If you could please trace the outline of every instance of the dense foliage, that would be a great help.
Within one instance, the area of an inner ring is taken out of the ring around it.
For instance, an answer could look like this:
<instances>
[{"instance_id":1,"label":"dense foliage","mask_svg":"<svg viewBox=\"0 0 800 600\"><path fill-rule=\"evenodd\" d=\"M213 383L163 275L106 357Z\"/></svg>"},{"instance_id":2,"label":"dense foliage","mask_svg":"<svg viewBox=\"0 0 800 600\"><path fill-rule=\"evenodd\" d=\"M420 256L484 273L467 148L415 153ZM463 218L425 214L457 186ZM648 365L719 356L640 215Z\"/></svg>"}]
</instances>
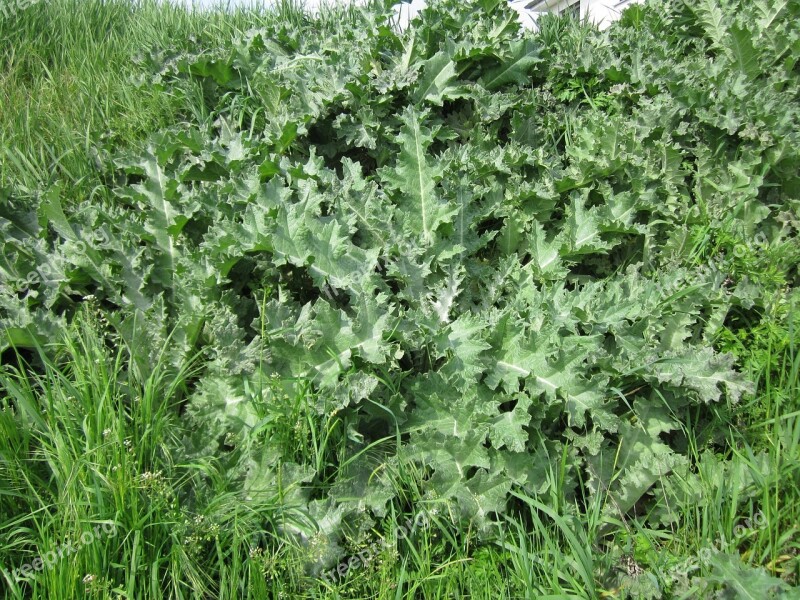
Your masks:
<instances>
[{"instance_id":1,"label":"dense foliage","mask_svg":"<svg viewBox=\"0 0 800 600\"><path fill-rule=\"evenodd\" d=\"M166 353L175 371L194 363L197 371L180 405L187 432L180 441L186 462L212 455L225 464L231 486L249 497L262 494L302 507L313 519L291 527L303 540L322 528L328 541L320 566L335 559L345 529L367 528L399 494L397 473L416 472L426 505L489 535L520 493L547 498L555 471L570 504L600 496L608 522L636 513L659 527L678 520L668 497L710 502L692 487L697 467L689 457L686 427L704 431L701 442L713 451L724 444L723 428L737 421L737 405L756 391L730 341L741 330L788 317L800 264L800 1L679 2L632 8L607 32L576 26L565 19L543 18L539 33L523 32L503 0L435 2L406 33L396 33L381 11L364 11L359 26L319 35L287 23L253 31L223 47L165 48L139 59L143 86L157 86L169 95L200 94L210 117L157 133L144 148L121 153L111 144L94 149L96 168L108 193L70 201L65 183L34 191L8 186L0 190L0 322L7 333L1 348L45 346L85 303L99 309L107 320L107 340L137 349L129 368L145 380ZM316 465L299 460L305 440L285 434L296 424L298 396L321 423L346 430L347 446L321 452Z\"/></svg>"}]
</instances>

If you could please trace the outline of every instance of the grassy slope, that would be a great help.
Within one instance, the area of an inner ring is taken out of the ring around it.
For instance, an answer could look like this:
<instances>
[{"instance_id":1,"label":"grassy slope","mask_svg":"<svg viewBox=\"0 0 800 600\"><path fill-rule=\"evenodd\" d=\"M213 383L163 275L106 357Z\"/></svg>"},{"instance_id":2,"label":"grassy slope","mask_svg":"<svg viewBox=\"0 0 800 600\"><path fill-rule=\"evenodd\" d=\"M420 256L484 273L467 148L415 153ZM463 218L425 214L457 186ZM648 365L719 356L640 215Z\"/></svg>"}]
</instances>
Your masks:
<instances>
[{"instance_id":1,"label":"grassy slope","mask_svg":"<svg viewBox=\"0 0 800 600\"><path fill-rule=\"evenodd\" d=\"M669 507L681 517L673 528L649 529L634 519L600 532L600 505L566 506L559 488L559 473L552 473L552 495L542 506L526 499L530 510L509 521L501 542L482 547L470 531L454 531L443 520L417 532L411 544L396 540L396 526L411 516L416 497L413 474L398 476L407 500L380 530L352 543L353 549L364 548L384 535L390 542L368 566L354 570L341 586L304 578L301 563L314 546L295 547L286 539L273 539L260 550L252 550L252 535L265 521L278 525L303 517L274 498L245 502L224 488L223 475L212 461L183 465L177 452L183 432L174 399L191 374L192 364L181 373L121 378L129 353L121 342L110 351L100 311L86 312L54 347L60 359L57 364L32 355L24 358L39 363L35 377L21 363L0 370L0 588L4 597L81 598L87 596L141 598L182 597L342 597L504 598L559 594L581 597L614 596L619 576L642 565L656 575L659 586L690 598L698 592L685 576L711 573L710 551L727 551L796 583L797 525L800 520L797 462L800 451L800 359L790 314L721 341L745 361L760 384L758 395L741 410L740 429L729 431L730 465L723 474L707 456L692 487L719 500L698 510L691 496ZM103 192L94 170L90 153L94 143L134 144L162 126L207 116L196 96L172 97L151 88L134 86L132 57L165 43L201 37L216 45L268 18L301 18L290 6L279 14L239 13L202 16L148 2L134 8L124 0L51 0L0 22L0 113L0 183L33 193L55 180L67 183L76 199ZM301 461L318 459L322 431L332 447L342 434L330 423L318 423L301 409L302 393L286 422L299 425L286 433L287 444L300 442ZM96 533L92 542L24 583L13 580L12 570L98 526L116 524L115 534ZM707 446L701 432L685 432L697 462ZM740 482L752 479L751 496L740 498ZM748 518L753 525L744 532L735 528ZM212 490L197 498L192 489Z\"/></svg>"}]
</instances>

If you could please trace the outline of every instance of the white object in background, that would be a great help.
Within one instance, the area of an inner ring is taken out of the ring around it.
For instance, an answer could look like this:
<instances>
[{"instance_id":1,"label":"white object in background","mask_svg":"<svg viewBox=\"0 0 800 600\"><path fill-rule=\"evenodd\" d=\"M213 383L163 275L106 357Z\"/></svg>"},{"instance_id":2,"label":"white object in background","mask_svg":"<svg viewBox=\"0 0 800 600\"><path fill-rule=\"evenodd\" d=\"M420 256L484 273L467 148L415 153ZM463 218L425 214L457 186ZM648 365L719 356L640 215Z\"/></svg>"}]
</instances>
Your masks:
<instances>
[{"instance_id":1,"label":"white object in background","mask_svg":"<svg viewBox=\"0 0 800 600\"><path fill-rule=\"evenodd\" d=\"M641 0L509 0L509 7L517 13L519 21L523 28L535 30L537 17L544 12L560 13L572 11L581 18L587 18L603 30L618 18L622 11L628 6L642 2ZM161 0L182 4L194 9L207 9L217 7L233 8L251 6L276 5L278 0ZM397 3L393 6L395 26L400 31L407 29L410 23L427 5L426 0L411 0ZM364 5L368 0L304 0L305 9L314 14L318 14L321 7L340 4Z\"/></svg>"},{"instance_id":2,"label":"white object in background","mask_svg":"<svg viewBox=\"0 0 800 600\"><path fill-rule=\"evenodd\" d=\"M411 0L411 2L401 2L393 6L396 26L401 32L407 29L411 21L426 7L427 3L423 0ZM519 14L518 20L523 28L535 30L536 26L536 18L539 14L530 10L526 7L531 4L531 0L510 0L509 7Z\"/></svg>"},{"instance_id":3,"label":"white object in background","mask_svg":"<svg viewBox=\"0 0 800 600\"><path fill-rule=\"evenodd\" d=\"M401 2L393 6L395 27L400 31L406 30L413 19L426 7L427 3L423 0L411 0L411 2Z\"/></svg>"},{"instance_id":4,"label":"white object in background","mask_svg":"<svg viewBox=\"0 0 800 600\"><path fill-rule=\"evenodd\" d=\"M363 6L367 4L367 0L303 0L303 8L310 14L316 16L320 15L320 10L328 7L341 6Z\"/></svg>"},{"instance_id":5,"label":"white object in background","mask_svg":"<svg viewBox=\"0 0 800 600\"><path fill-rule=\"evenodd\" d=\"M588 16L589 20L594 23L601 29L606 29L614 21L618 20L623 10L629 6L641 3L643 0L583 0L587 3L586 12L580 16Z\"/></svg>"},{"instance_id":6,"label":"white object in background","mask_svg":"<svg viewBox=\"0 0 800 600\"><path fill-rule=\"evenodd\" d=\"M642 0L535 0L528 2L529 12L540 14L546 12L558 14L570 12L581 19L586 19L595 24L601 29L606 29L611 23L619 18L623 10L630 5L642 2ZM525 4L524 0L519 2Z\"/></svg>"},{"instance_id":7,"label":"white object in background","mask_svg":"<svg viewBox=\"0 0 800 600\"><path fill-rule=\"evenodd\" d=\"M508 6L518 14L518 20L524 29L536 30L536 19L540 13L529 9L528 7L531 3L531 0L511 0Z\"/></svg>"}]
</instances>

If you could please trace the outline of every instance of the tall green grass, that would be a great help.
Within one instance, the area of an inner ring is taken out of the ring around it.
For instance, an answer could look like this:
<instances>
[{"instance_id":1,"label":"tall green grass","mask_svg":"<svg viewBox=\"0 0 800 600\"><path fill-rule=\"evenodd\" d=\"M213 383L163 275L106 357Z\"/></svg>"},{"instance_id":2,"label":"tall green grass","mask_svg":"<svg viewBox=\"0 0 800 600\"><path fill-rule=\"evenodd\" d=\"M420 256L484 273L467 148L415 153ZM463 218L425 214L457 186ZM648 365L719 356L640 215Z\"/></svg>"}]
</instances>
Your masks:
<instances>
[{"instance_id":1,"label":"tall green grass","mask_svg":"<svg viewBox=\"0 0 800 600\"><path fill-rule=\"evenodd\" d=\"M58 180L73 186L75 198L100 192L100 179L93 155L96 144L121 148L142 143L150 134L170 125L201 121L208 116L201 92L190 89L178 96L165 93L150 82L137 80L142 71L137 62L153 51L163 49L188 49L196 46L219 47L245 31L279 21L296 23L310 18L296 0L283 0L271 9L266 1L247 8L224 9L224 0L216 10L190 10L178 4L153 0L44 0L0 20L0 142L0 187L14 183L16 191L32 193ZM349 8L325 10L315 18L321 28L345 24Z\"/></svg>"},{"instance_id":2,"label":"tall green grass","mask_svg":"<svg viewBox=\"0 0 800 600\"><path fill-rule=\"evenodd\" d=\"M184 430L179 406L201 364L195 361L176 369L165 357L147 377L138 372L131 355L138 350L110 336L99 313L83 311L63 337L35 354L21 355L0 370L0 573L5 597L245 598L454 598L614 597L628 570L648 569L658 590L682 590L683 597L697 597L705 589L690 577L713 574L713 554L739 555L745 564L762 565L792 581L792 560L798 549L798 455L800 432L797 396L800 361L793 341L781 354L778 380L763 381L762 393L770 397L771 417L747 436L730 431L728 463L708 456L690 428L686 433L698 471L687 484L693 493L662 499L676 520L665 529L634 518L621 521L604 511L603 496L573 498L558 467L547 475L548 495L537 499L518 495L518 508L487 537L455 526L446 513L421 494L420 474L410 467L395 472L399 498L391 503L392 512L374 530L342 542L349 558L377 540L386 540L377 556L335 583L311 575L305 567L313 554L312 546L282 532L288 523L308 530L305 514L277 498L245 498L214 458L182 460ZM301 464L319 462L319 445L312 444L330 426L330 445L340 443L338 427L317 423L303 405L304 390L299 388L292 419L307 422L293 438ZM15 581L14 570L102 525L114 525L115 535L98 535L91 543L23 581ZM397 527L424 508L431 523L402 540ZM753 450L753 441L769 445L767 453Z\"/></svg>"},{"instance_id":3,"label":"tall green grass","mask_svg":"<svg viewBox=\"0 0 800 600\"><path fill-rule=\"evenodd\" d=\"M82 597L88 588L105 594L113 587L126 597L191 597L192 590L236 597L236 586L221 585L243 577L251 536L278 518L295 519L274 499L245 503L241 497L226 488L226 478L212 460L185 463L179 458L183 431L176 405L194 368L191 364L175 371L162 363L145 379L131 366L130 349L121 343L112 351L91 318L83 315L59 342L29 358L38 368L19 359L17 366L4 368L0 376L3 401L0 419L3 492L0 498L0 562L9 597L20 598L27 592L34 597ZM97 524L113 524L117 535L95 535L94 541L37 573L27 585L15 582L12 571L88 532ZM194 488L199 481L214 494L197 495Z\"/></svg>"}]
</instances>

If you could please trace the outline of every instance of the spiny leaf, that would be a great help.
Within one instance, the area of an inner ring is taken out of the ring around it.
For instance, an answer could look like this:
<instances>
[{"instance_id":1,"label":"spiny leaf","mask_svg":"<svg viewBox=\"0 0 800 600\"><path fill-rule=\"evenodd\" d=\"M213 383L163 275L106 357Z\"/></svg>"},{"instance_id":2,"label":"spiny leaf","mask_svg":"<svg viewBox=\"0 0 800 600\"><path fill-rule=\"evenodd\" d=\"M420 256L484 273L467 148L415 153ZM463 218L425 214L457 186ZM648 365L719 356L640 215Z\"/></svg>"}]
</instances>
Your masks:
<instances>
[{"instance_id":1,"label":"spiny leaf","mask_svg":"<svg viewBox=\"0 0 800 600\"><path fill-rule=\"evenodd\" d=\"M529 39L524 39L512 43L509 59L498 67L487 72L481 79L481 83L486 89L493 91L511 83L515 83L519 85L525 85L528 81L528 72L543 59L539 56L540 48L536 41Z\"/></svg>"},{"instance_id":2,"label":"spiny leaf","mask_svg":"<svg viewBox=\"0 0 800 600\"><path fill-rule=\"evenodd\" d=\"M442 224L450 221L457 209L441 199L436 188L438 180L442 177L444 170L441 164L430 159L427 150L433 140L430 129L423 125L426 113L421 113L412 107L407 107L402 116L403 126L397 140L401 148L395 169L384 169L383 176L384 180L395 192L394 197L400 208L404 211L403 224L412 232L420 235L423 244L431 245L435 241L437 228Z\"/></svg>"},{"instance_id":3,"label":"spiny leaf","mask_svg":"<svg viewBox=\"0 0 800 600\"><path fill-rule=\"evenodd\" d=\"M414 101L418 104L426 102L441 106L444 100L448 100L453 98L458 89L452 82L456 79L456 71L455 64L444 51L439 51L424 63L422 77L418 80L414 94Z\"/></svg>"}]
</instances>

